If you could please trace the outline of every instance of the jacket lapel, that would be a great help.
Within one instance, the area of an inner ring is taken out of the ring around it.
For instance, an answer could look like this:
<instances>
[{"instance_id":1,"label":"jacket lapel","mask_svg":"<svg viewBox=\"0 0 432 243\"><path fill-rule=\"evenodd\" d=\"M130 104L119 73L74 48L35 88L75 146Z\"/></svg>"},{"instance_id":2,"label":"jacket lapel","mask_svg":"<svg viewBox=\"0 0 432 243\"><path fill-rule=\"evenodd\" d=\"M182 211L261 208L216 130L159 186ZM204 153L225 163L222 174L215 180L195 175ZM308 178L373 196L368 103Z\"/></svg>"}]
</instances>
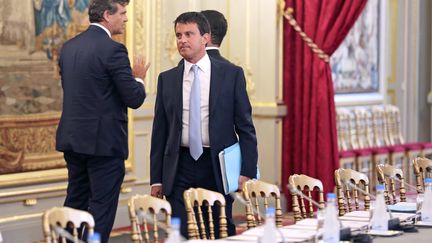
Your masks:
<instances>
[{"instance_id":1,"label":"jacket lapel","mask_svg":"<svg viewBox=\"0 0 432 243\"><path fill-rule=\"evenodd\" d=\"M209 111L209 115L213 114L216 107L217 101L219 97L221 89L223 85L224 79L224 73L220 66L221 65L217 62L213 60L216 60L210 57L211 63L210 93L209 102L210 109Z\"/></svg>"},{"instance_id":2,"label":"jacket lapel","mask_svg":"<svg viewBox=\"0 0 432 243\"><path fill-rule=\"evenodd\" d=\"M184 63L180 63L175 70L174 75L174 79L175 81L172 88L172 92L175 97L173 100L175 101L174 107L175 105L176 115L177 117L180 122L182 121L183 103L183 81Z\"/></svg>"}]
</instances>

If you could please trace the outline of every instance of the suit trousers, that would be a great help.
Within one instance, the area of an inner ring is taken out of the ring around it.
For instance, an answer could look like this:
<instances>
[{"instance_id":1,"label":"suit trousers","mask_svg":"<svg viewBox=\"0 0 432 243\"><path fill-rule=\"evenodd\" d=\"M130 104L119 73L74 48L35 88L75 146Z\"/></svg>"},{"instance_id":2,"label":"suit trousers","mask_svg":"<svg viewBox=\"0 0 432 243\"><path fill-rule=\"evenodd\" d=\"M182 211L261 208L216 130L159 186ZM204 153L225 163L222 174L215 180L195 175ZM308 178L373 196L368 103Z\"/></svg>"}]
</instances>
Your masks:
<instances>
[{"instance_id":1,"label":"suit trousers","mask_svg":"<svg viewBox=\"0 0 432 243\"><path fill-rule=\"evenodd\" d=\"M124 159L119 157L99 156L86 155L73 152L64 152L64 157L67 163L68 175L68 180L67 195L63 206L65 206L90 212L93 216L95 221L95 232L101 233L101 242L107 242L113 226L117 209L120 190L124 178L125 172ZM82 239L86 240L85 235Z\"/></svg>"},{"instance_id":2,"label":"suit trousers","mask_svg":"<svg viewBox=\"0 0 432 243\"><path fill-rule=\"evenodd\" d=\"M171 194L167 196L167 199L170 203L172 207L172 216L181 218L181 234L188 239L187 226L187 216L183 196L183 192L191 187L195 188L199 187L218 192L211 159L210 150L209 148L204 148L203 153L196 162L191 156L188 148L181 147L179 157L179 162L173 187ZM226 208L225 208L228 226L228 235L235 235L235 226L232 217L232 209L233 199L229 196L225 196L226 204ZM213 219L219 219L219 207L212 207L213 215ZM219 238L219 220L214 220L215 232L216 238Z\"/></svg>"}]
</instances>

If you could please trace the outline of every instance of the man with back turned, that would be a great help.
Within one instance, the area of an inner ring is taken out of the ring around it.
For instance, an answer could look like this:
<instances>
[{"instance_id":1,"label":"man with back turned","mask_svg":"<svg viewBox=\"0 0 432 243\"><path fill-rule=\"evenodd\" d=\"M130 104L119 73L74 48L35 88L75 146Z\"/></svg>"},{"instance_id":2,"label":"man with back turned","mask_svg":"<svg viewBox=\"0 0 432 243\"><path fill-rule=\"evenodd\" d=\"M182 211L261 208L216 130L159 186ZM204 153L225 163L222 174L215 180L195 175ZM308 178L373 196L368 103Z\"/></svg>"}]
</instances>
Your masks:
<instances>
[{"instance_id":1,"label":"man with back turned","mask_svg":"<svg viewBox=\"0 0 432 243\"><path fill-rule=\"evenodd\" d=\"M68 174L68 181L67 194L64 205L73 208L88 211L92 214L95 220L95 231L101 234L102 242L107 242L115 219L121 185L125 174L124 160L128 157L128 126L127 108L138 109L143 103L146 95L143 83L149 65L145 65L143 58L136 58L132 71L127 50L124 45L111 39L111 35L122 34L127 21L126 6L130 0L92 0L89 6L89 19L91 23L88 29L65 43L62 48L59 63L62 87L64 92L63 103L63 110L57 132L56 149L63 152L67 164Z\"/></svg>"}]
</instances>

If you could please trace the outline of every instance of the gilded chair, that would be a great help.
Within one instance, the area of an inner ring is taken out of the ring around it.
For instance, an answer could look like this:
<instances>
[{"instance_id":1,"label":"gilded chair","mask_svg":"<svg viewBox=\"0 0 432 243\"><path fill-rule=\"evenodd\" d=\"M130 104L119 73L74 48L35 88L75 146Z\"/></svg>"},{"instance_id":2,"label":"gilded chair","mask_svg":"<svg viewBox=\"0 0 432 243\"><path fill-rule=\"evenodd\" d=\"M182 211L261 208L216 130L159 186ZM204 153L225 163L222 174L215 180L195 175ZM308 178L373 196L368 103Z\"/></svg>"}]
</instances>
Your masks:
<instances>
[{"instance_id":1,"label":"gilded chair","mask_svg":"<svg viewBox=\"0 0 432 243\"><path fill-rule=\"evenodd\" d=\"M79 237L82 237L82 232L78 232L78 228L82 227L86 230L88 234L92 234L94 231L95 222L91 214L85 211L74 209L67 207L54 207L47 210L43 213L42 220L43 231L45 242L49 243L66 242L66 235L70 235L75 243L80 241ZM73 231L70 234L69 231Z\"/></svg>"},{"instance_id":2,"label":"gilded chair","mask_svg":"<svg viewBox=\"0 0 432 243\"><path fill-rule=\"evenodd\" d=\"M421 156L422 152L422 148L421 144L417 143L406 143L402 135L399 107L391 105L386 105L385 108L386 119L388 125L387 130L389 134L390 141L392 146L401 147L404 149L405 154L405 158L403 162L402 161L402 166L397 167L402 169L404 173L406 181L410 183L414 183L414 173L413 168L410 163L410 161L417 157Z\"/></svg>"},{"instance_id":3,"label":"gilded chair","mask_svg":"<svg viewBox=\"0 0 432 243\"><path fill-rule=\"evenodd\" d=\"M129 213L129 217L131 222L131 240L135 243L148 242L151 240L156 242L160 241L159 231L159 227L165 227L161 230L165 231L165 236L170 225L171 215L172 211L170 203L168 201L147 195L135 195L130 198L128 204ZM149 226L151 226L151 230L153 234L153 238L150 238L150 233Z\"/></svg>"},{"instance_id":4,"label":"gilded chair","mask_svg":"<svg viewBox=\"0 0 432 243\"><path fill-rule=\"evenodd\" d=\"M216 220L219 220L219 238L225 238L228 236L227 227L227 218L225 212L226 203L224 196L220 193L200 188L191 188L184 191L183 195L187 214L187 226L189 239L208 239L212 240L216 239L215 226ZM212 206L219 207L219 218L213 218L213 213Z\"/></svg>"},{"instance_id":5,"label":"gilded chair","mask_svg":"<svg viewBox=\"0 0 432 243\"><path fill-rule=\"evenodd\" d=\"M369 185L369 181L368 177L364 174L351 169L337 169L335 172L335 178L337 193L339 213L339 216L343 216L345 213L360 209L360 199L363 198L364 206L364 210L369 210L370 206Z\"/></svg>"},{"instance_id":6,"label":"gilded chair","mask_svg":"<svg viewBox=\"0 0 432 243\"><path fill-rule=\"evenodd\" d=\"M348 169L359 170L363 171L366 173L372 173L373 157L374 156L373 151L369 148L370 143L370 139L367 138L367 129L369 129L369 125L367 123L367 113L363 110L360 112L355 110L349 113L348 122L349 129L350 147L350 151L356 155L355 166ZM341 168L346 168L348 167L341 166Z\"/></svg>"},{"instance_id":7,"label":"gilded chair","mask_svg":"<svg viewBox=\"0 0 432 243\"><path fill-rule=\"evenodd\" d=\"M424 179L427 178L432 178L432 160L426 158L418 157L414 159L413 160L413 165L414 173L416 178L416 182L417 192L424 192Z\"/></svg>"},{"instance_id":8,"label":"gilded chair","mask_svg":"<svg viewBox=\"0 0 432 243\"><path fill-rule=\"evenodd\" d=\"M403 171L388 164L383 165L377 165L377 178L379 183L385 185L384 195L386 204L397 204L397 195L398 193L400 202L406 202L406 188L405 190ZM399 190L397 193L396 185L399 185Z\"/></svg>"},{"instance_id":9,"label":"gilded chair","mask_svg":"<svg viewBox=\"0 0 432 243\"><path fill-rule=\"evenodd\" d=\"M401 169L405 172L407 165L406 153L404 147L396 143L401 141L403 139L397 130L397 122L393 113L392 112L392 108L388 106L373 106L371 110L373 123L374 146L382 148L388 151L389 153L388 161L377 161L376 165L389 163L395 167Z\"/></svg>"},{"instance_id":10,"label":"gilded chair","mask_svg":"<svg viewBox=\"0 0 432 243\"><path fill-rule=\"evenodd\" d=\"M356 154L352 151L349 150L353 147L351 145L350 114L349 110L342 108L338 108L336 116L337 122L337 136L338 140L339 158L339 163L341 168L350 168L355 169L356 163Z\"/></svg>"},{"instance_id":11,"label":"gilded chair","mask_svg":"<svg viewBox=\"0 0 432 243\"><path fill-rule=\"evenodd\" d=\"M364 108L355 108L353 113L354 113L356 127L357 143L360 149L366 150L372 153L372 161L360 161L357 165L357 171L367 174L369 178L374 178L375 170L375 165L388 163L389 159L390 152L386 148L380 147L382 145L374 143L379 140L375 139L374 133L378 129L374 128L375 123L374 118L372 111ZM375 184L375 180L371 180L370 183L371 188Z\"/></svg>"},{"instance_id":12,"label":"gilded chair","mask_svg":"<svg viewBox=\"0 0 432 243\"><path fill-rule=\"evenodd\" d=\"M252 228L263 223L264 221L264 214L272 201L273 201L273 206L275 209L275 223L277 227L282 227L282 212L280 198L280 190L276 185L268 183L258 180L250 180L243 184L243 197L246 202L246 213L247 229Z\"/></svg>"},{"instance_id":13,"label":"gilded chair","mask_svg":"<svg viewBox=\"0 0 432 243\"><path fill-rule=\"evenodd\" d=\"M314 191L318 193L318 197L319 209L324 209L324 203L323 186L321 181L317 179L301 174L302 175L294 174L289 177L289 184L298 190L302 192L309 198L313 199L313 193ZM299 195L295 191L291 191L292 199L292 205L294 216L295 222L299 221L305 218L310 217L310 218L314 217L314 211L312 203L306 197L306 199ZM308 207L307 209L305 201L308 201Z\"/></svg>"}]
</instances>

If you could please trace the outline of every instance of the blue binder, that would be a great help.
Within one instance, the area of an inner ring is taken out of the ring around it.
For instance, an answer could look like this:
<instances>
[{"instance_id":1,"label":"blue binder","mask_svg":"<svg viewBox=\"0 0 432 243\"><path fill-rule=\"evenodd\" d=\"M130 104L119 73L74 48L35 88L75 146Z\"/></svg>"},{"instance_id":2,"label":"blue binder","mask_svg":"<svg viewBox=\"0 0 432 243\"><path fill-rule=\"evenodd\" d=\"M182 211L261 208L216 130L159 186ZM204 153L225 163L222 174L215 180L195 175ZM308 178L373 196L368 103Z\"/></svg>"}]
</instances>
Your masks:
<instances>
[{"instance_id":1,"label":"blue binder","mask_svg":"<svg viewBox=\"0 0 432 243\"><path fill-rule=\"evenodd\" d=\"M241 156L241 152L239 143L236 143L226 148L219 153L219 159L223 185L225 194L230 194L228 193L234 192L238 190L238 181L240 176L241 164L242 163ZM259 179L260 175L258 168L257 171L257 179Z\"/></svg>"}]
</instances>

